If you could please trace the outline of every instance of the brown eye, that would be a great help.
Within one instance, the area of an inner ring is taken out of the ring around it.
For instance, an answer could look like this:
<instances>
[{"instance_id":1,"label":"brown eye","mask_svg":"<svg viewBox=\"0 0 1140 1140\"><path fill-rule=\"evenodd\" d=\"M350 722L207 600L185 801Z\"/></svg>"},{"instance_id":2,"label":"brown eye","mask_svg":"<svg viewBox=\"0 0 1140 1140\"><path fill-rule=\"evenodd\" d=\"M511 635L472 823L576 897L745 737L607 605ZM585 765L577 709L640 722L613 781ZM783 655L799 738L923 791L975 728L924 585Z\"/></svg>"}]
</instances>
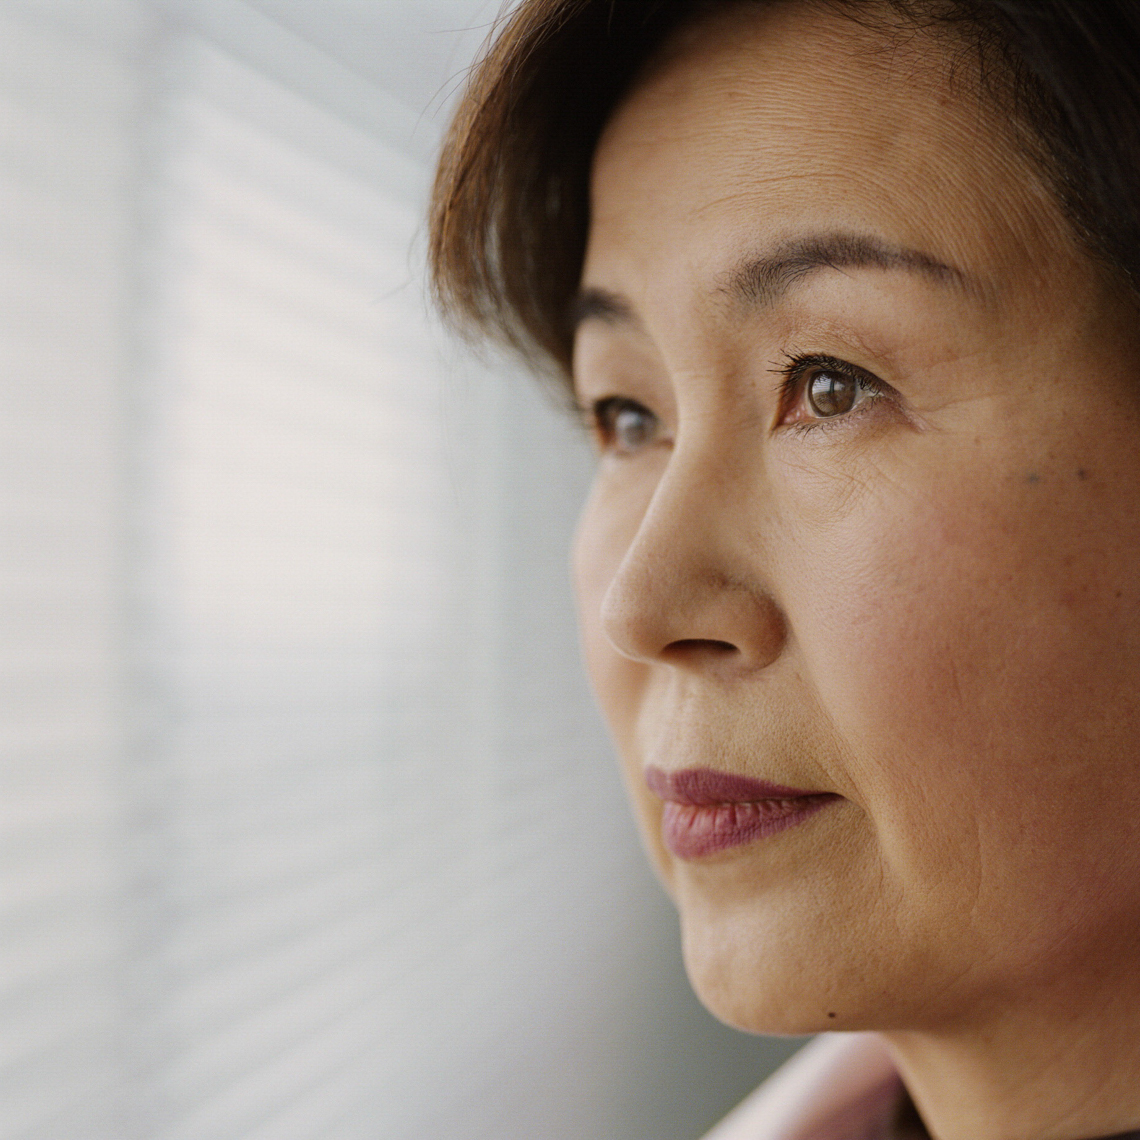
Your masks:
<instances>
[{"instance_id":1,"label":"brown eye","mask_svg":"<svg viewBox=\"0 0 1140 1140\"><path fill-rule=\"evenodd\" d=\"M631 454L653 442L658 432L658 419L654 413L637 402L619 397L611 397L598 402L595 406L593 417L602 448L622 454Z\"/></svg>"},{"instance_id":2,"label":"brown eye","mask_svg":"<svg viewBox=\"0 0 1140 1140\"><path fill-rule=\"evenodd\" d=\"M853 377L840 372L827 369L816 369L809 377L806 387L806 396L813 413L823 418L845 414L853 409L857 401L860 389L858 381Z\"/></svg>"}]
</instances>

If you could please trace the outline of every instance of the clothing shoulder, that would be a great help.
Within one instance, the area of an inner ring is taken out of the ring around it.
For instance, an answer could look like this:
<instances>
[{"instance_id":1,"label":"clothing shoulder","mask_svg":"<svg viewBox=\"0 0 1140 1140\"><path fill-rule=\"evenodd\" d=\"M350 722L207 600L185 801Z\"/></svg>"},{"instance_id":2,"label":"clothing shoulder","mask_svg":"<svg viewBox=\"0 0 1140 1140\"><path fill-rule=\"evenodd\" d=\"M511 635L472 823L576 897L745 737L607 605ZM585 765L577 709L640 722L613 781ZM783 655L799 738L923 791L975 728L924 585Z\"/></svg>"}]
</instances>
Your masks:
<instances>
[{"instance_id":1,"label":"clothing shoulder","mask_svg":"<svg viewBox=\"0 0 1140 1140\"><path fill-rule=\"evenodd\" d=\"M703 1140L889 1140L903 1092L902 1084L883 1042L876 1034L866 1033L824 1034L812 1040L706 1135Z\"/></svg>"}]
</instances>

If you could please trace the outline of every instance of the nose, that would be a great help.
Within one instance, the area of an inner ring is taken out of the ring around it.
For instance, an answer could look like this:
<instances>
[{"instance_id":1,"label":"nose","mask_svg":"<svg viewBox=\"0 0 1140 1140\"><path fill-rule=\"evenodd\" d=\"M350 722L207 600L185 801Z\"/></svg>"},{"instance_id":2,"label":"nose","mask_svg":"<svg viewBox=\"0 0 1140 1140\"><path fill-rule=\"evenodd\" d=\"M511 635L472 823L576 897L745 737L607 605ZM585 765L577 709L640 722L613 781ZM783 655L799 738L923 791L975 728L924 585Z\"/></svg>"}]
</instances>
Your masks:
<instances>
[{"instance_id":1,"label":"nose","mask_svg":"<svg viewBox=\"0 0 1140 1140\"><path fill-rule=\"evenodd\" d=\"M625 657L644 662L662 662L682 668L712 671L724 676L766 668L778 658L787 642L787 623L769 584L770 569L763 541L768 504L748 479L674 451L608 587L602 605L602 628L614 648Z\"/></svg>"}]
</instances>

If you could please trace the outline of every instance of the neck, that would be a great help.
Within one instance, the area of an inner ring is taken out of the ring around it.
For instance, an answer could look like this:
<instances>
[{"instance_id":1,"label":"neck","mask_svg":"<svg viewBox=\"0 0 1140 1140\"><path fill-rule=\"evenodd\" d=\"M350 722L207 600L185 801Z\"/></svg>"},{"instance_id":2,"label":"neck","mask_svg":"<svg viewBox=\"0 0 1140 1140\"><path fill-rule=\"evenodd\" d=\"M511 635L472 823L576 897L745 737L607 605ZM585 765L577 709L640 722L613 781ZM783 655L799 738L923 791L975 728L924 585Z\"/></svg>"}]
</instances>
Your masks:
<instances>
[{"instance_id":1,"label":"neck","mask_svg":"<svg viewBox=\"0 0 1140 1140\"><path fill-rule=\"evenodd\" d=\"M1071 975L1051 987L1042 985L1031 1001L1019 1001L1015 1007L992 1005L990 1016L970 1023L923 1031L883 1032L902 1077L934 1140L1085 1140L1117 1136L1140 1128L1140 985L1130 985L1117 974L1107 996L1081 984Z\"/></svg>"}]
</instances>

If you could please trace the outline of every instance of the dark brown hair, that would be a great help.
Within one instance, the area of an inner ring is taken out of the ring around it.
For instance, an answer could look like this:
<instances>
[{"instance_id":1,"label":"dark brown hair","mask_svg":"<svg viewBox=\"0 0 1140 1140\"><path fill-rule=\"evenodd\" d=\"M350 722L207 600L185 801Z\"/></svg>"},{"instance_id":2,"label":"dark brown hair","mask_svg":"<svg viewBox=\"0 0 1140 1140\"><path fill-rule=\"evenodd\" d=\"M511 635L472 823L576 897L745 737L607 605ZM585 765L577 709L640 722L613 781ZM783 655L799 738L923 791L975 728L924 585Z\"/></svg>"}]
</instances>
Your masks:
<instances>
[{"instance_id":1,"label":"dark brown hair","mask_svg":"<svg viewBox=\"0 0 1140 1140\"><path fill-rule=\"evenodd\" d=\"M456 326L490 336L522 353L533 365L569 373L571 347L570 307L577 290L589 223L588 183L591 160L602 127L648 57L679 26L727 3L762 3L766 0L521 0L474 69L443 147L436 178L430 218L430 267L437 301ZM831 4L859 19L860 12L887 9L913 23L951 29L978 55L988 93L1006 103L1078 233L1092 254L1132 290L1140 293L1140 0L799 0Z\"/></svg>"}]
</instances>

